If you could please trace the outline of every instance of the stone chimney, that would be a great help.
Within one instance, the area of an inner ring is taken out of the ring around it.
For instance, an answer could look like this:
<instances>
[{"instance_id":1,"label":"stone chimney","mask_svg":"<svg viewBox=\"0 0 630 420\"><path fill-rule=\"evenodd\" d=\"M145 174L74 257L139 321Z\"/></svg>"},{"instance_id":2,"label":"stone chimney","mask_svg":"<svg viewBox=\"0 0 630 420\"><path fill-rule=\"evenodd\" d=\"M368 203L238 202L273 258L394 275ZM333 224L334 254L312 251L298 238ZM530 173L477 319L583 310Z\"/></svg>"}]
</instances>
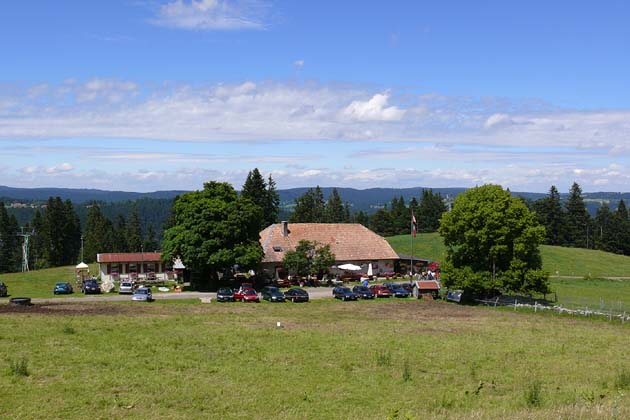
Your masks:
<instances>
[{"instance_id":1,"label":"stone chimney","mask_svg":"<svg viewBox=\"0 0 630 420\"><path fill-rule=\"evenodd\" d=\"M283 221L281 222L282 228L282 233L283 237L288 237L289 233L288 225L288 221Z\"/></svg>"}]
</instances>

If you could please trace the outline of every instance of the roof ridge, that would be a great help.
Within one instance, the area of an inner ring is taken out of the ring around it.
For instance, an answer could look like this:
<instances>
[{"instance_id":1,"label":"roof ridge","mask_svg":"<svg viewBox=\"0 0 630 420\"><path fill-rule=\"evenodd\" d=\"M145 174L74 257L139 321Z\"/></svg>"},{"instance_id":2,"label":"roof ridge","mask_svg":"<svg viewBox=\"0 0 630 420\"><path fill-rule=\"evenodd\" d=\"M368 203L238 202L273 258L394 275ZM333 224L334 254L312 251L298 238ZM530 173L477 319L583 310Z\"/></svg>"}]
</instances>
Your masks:
<instances>
[{"instance_id":1,"label":"roof ridge","mask_svg":"<svg viewBox=\"0 0 630 420\"><path fill-rule=\"evenodd\" d=\"M265 240L262 247L264 252L265 252L273 235L273 230L275 229L276 223L274 223L267 228L269 231Z\"/></svg>"}]
</instances>

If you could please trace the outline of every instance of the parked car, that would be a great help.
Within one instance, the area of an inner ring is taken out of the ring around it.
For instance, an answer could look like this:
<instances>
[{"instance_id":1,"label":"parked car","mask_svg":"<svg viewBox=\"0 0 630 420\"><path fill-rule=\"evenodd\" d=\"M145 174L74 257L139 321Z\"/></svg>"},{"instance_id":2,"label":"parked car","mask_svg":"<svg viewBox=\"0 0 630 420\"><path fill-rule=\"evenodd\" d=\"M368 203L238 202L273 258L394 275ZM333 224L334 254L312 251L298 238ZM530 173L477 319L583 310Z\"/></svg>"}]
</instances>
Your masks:
<instances>
[{"instance_id":1,"label":"parked car","mask_svg":"<svg viewBox=\"0 0 630 420\"><path fill-rule=\"evenodd\" d=\"M255 290L250 288L246 288L238 291L234 293L234 299L238 301L245 302L260 302L258 295Z\"/></svg>"},{"instance_id":2,"label":"parked car","mask_svg":"<svg viewBox=\"0 0 630 420\"><path fill-rule=\"evenodd\" d=\"M388 298L392 296L391 292L388 288L381 284L377 284L369 287L370 289L377 298L383 298L387 297Z\"/></svg>"},{"instance_id":3,"label":"parked car","mask_svg":"<svg viewBox=\"0 0 630 420\"><path fill-rule=\"evenodd\" d=\"M153 301L152 292L150 288L146 287L140 287L134 291L132 297L132 301L136 301L149 302Z\"/></svg>"},{"instance_id":4,"label":"parked car","mask_svg":"<svg viewBox=\"0 0 630 420\"><path fill-rule=\"evenodd\" d=\"M348 287L338 286L333 289L332 294L334 298L340 299L344 301L351 300L356 300L358 299L358 295L351 291Z\"/></svg>"},{"instance_id":5,"label":"parked car","mask_svg":"<svg viewBox=\"0 0 630 420\"><path fill-rule=\"evenodd\" d=\"M368 287L360 285L358 285L353 287L352 291L356 294L362 299L374 299L375 297L374 293Z\"/></svg>"},{"instance_id":6,"label":"parked car","mask_svg":"<svg viewBox=\"0 0 630 420\"><path fill-rule=\"evenodd\" d=\"M72 294L73 292L73 288L71 284L67 282L57 282L54 287L53 292L55 295L62 294Z\"/></svg>"},{"instance_id":7,"label":"parked car","mask_svg":"<svg viewBox=\"0 0 630 420\"><path fill-rule=\"evenodd\" d=\"M285 297L284 293L280 291L277 287L273 286L265 286L261 292L262 299L267 300L271 302L285 302Z\"/></svg>"},{"instance_id":8,"label":"parked car","mask_svg":"<svg viewBox=\"0 0 630 420\"><path fill-rule=\"evenodd\" d=\"M133 294L134 288L134 283L124 281L120 283L119 290L119 294Z\"/></svg>"},{"instance_id":9,"label":"parked car","mask_svg":"<svg viewBox=\"0 0 630 420\"><path fill-rule=\"evenodd\" d=\"M217 301L220 302L234 302L235 299L233 290L230 288L224 287L226 288L222 288L218 289L217 294Z\"/></svg>"},{"instance_id":10,"label":"parked car","mask_svg":"<svg viewBox=\"0 0 630 420\"><path fill-rule=\"evenodd\" d=\"M291 288L284 293L287 300L291 300L293 302L308 302L310 298L308 293L306 290L299 288Z\"/></svg>"},{"instance_id":11,"label":"parked car","mask_svg":"<svg viewBox=\"0 0 630 420\"><path fill-rule=\"evenodd\" d=\"M403 288L400 284L392 283L386 284L388 283L384 284L390 291L392 295L392 296L400 298L406 298L410 296L410 293Z\"/></svg>"},{"instance_id":12,"label":"parked car","mask_svg":"<svg viewBox=\"0 0 630 420\"><path fill-rule=\"evenodd\" d=\"M85 294L99 294L101 293L101 289L96 279L88 279L83 282L81 289L81 292Z\"/></svg>"},{"instance_id":13,"label":"parked car","mask_svg":"<svg viewBox=\"0 0 630 420\"><path fill-rule=\"evenodd\" d=\"M6 297L8 294L8 289L5 283L1 282L0 283L0 297Z\"/></svg>"}]
</instances>

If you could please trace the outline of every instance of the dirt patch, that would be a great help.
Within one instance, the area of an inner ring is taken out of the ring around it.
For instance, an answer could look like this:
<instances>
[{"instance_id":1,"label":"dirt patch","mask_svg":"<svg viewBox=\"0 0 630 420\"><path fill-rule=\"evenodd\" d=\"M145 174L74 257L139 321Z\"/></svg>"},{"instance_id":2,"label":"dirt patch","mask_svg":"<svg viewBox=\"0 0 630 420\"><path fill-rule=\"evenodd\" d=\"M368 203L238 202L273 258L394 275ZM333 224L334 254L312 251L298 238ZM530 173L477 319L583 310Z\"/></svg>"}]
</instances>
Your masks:
<instances>
[{"instance_id":1,"label":"dirt patch","mask_svg":"<svg viewBox=\"0 0 630 420\"><path fill-rule=\"evenodd\" d=\"M6 304L0 306L0 314L35 314L39 315L62 316L70 315L77 316L110 315L114 315L139 313L145 313L144 308L104 303L65 303L62 302L58 303L32 304L27 306Z\"/></svg>"}]
</instances>

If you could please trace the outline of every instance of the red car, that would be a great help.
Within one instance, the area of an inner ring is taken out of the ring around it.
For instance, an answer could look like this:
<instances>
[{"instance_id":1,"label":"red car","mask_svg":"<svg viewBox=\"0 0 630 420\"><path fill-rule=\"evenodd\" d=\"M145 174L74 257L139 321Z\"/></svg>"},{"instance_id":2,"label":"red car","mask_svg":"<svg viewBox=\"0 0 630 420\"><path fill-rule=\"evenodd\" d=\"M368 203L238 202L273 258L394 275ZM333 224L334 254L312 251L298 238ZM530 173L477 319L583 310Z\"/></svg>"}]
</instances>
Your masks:
<instances>
[{"instance_id":1,"label":"red car","mask_svg":"<svg viewBox=\"0 0 630 420\"><path fill-rule=\"evenodd\" d=\"M392 294L390 290L386 287L385 286L380 284L376 284L369 287L375 297L380 298L388 297L388 298L392 296Z\"/></svg>"},{"instance_id":2,"label":"red car","mask_svg":"<svg viewBox=\"0 0 630 420\"><path fill-rule=\"evenodd\" d=\"M257 292L253 289L249 288L245 288L234 293L234 301L249 302L260 302Z\"/></svg>"}]
</instances>

